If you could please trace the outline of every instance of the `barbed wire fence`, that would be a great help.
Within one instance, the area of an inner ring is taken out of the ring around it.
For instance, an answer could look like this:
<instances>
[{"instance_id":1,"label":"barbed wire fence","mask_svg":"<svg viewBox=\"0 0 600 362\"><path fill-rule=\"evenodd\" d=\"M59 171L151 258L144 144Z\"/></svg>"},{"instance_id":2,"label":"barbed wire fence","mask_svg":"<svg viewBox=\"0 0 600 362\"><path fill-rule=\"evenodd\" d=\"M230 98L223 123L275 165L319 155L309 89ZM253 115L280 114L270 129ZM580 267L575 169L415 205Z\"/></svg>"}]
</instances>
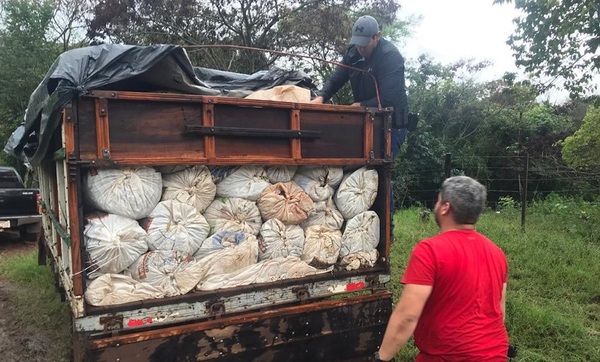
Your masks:
<instances>
[{"instance_id":1,"label":"barbed wire fence","mask_svg":"<svg viewBox=\"0 0 600 362\"><path fill-rule=\"evenodd\" d=\"M475 165L471 162L454 158L448 153L442 157L443 170L437 164L433 164L429 167L413 168L406 172L399 170L403 180L409 180L405 185L396 181L394 195L398 195L395 201L400 207L415 206L431 209L435 203L439 186L444 178L457 175L465 175L475 178L487 187L488 193L488 206L494 210L509 202L521 208L521 223L524 228L528 203L538 200L542 200L552 194L568 197L573 197L593 203L600 203L600 173L578 170L568 167L559 159L552 155L531 155L527 153L513 156L477 156L481 162ZM432 182L422 182L429 177Z\"/></svg>"}]
</instances>

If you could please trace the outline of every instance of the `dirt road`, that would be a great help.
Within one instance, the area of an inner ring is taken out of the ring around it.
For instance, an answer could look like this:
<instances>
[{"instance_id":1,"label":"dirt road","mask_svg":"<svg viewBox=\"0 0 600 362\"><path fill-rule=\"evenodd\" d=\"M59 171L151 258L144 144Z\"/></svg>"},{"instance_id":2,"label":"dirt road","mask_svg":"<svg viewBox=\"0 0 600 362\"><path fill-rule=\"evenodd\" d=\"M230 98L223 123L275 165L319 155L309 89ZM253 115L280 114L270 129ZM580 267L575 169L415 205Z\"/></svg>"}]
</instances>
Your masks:
<instances>
[{"instance_id":1,"label":"dirt road","mask_svg":"<svg viewBox=\"0 0 600 362\"><path fill-rule=\"evenodd\" d=\"M3 279L0 274L0 360L4 362L58 362L54 356L61 355L55 349L60 347L53 339L54 331L45 331L19 321L15 316L16 311L20 308L16 299L16 294L18 286ZM24 242L18 239L0 236L0 261L20 254L33 252L38 248L35 243ZM33 290L31 297L36 297ZM32 314L37 312L31 310Z\"/></svg>"}]
</instances>

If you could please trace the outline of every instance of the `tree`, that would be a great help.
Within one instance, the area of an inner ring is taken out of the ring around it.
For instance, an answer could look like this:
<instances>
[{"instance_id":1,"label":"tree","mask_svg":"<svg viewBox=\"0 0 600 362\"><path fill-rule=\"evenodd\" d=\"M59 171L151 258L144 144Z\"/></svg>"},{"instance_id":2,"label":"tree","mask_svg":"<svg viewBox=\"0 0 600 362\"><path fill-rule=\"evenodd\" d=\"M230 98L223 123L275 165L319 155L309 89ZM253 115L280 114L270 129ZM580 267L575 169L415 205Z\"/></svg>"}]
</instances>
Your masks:
<instances>
[{"instance_id":1,"label":"tree","mask_svg":"<svg viewBox=\"0 0 600 362\"><path fill-rule=\"evenodd\" d=\"M396 19L399 6L396 0L328 0L324 1L268 0L208 0L204 1L190 0L106 0L95 6L88 28L88 36L97 41L109 41L143 45L155 43L171 43L189 46L192 63L207 67L249 73L269 67L279 60L282 54L271 52L261 52L238 49L210 48L206 45L225 45L250 47L315 56L331 60L336 59L347 44L352 22L359 14L370 13L377 17L383 25L392 24ZM306 67L313 68L309 63L292 58L286 62L299 69Z\"/></svg>"},{"instance_id":2,"label":"tree","mask_svg":"<svg viewBox=\"0 0 600 362\"><path fill-rule=\"evenodd\" d=\"M54 43L61 44L62 52L73 48L87 45L89 41L86 37L86 18L91 14L92 0L54 0L54 11L51 22L49 26L48 33L49 41Z\"/></svg>"},{"instance_id":3,"label":"tree","mask_svg":"<svg viewBox=\"0 0 600 362\"><path fill-rule=\"evenodd\" d=\"M4 11L2 21L4 27L0 32L0 148L4 148L5 143L12 132L22 121L30 95L37 86L59 53L58 47L46 39L46 35L53 17L54 8L52 1L41 1L5 0L0 3ZM2 152L0 158L2 162L16 164Z\"/></svg>"},{"instance_id":4,"label":"tree","mask_svg":"<svg viewBox=\"0 0 600 362\"><path fill-rule=\"evenodd\" d=\"M566 138L562 144L562 157L569 166L579 169L595 171L600 171L600 108L591 106L584 118L581 128L572 135Z\"/></svg>"},{"instance_id":5,"label":"tree","mask_svg":"<svg viewBox=\"0 0 600 362\"><path fill-rule=\"evenodd\" d=\"M497 4L514 2L516 8L522 11L523 15L514 19L517 26L515 34L511 35L508 42L515 54L517 66L524 67L525 71L537 77L550 77L549 81L541 85L542 89L550 87L559 79L563 79L565 88L574 96L597 90L597 83L594 83L594 77L600 70L600 6L597 0L548 1L528 0L515 1L511 0L493 0Z\"/></svg>"}]
</instances>

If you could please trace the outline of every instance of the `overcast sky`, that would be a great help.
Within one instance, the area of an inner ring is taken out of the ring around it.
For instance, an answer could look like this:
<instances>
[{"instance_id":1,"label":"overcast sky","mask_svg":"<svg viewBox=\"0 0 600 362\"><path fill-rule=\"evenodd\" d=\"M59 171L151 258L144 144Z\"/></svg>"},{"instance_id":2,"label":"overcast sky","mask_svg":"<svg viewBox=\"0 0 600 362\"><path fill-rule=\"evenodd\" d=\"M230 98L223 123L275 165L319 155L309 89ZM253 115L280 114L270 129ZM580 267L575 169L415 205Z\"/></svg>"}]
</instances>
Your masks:
<instances>
[{"instance_id":1,"label":"overcast sky","mask_svg":"<svg viewBox=\"0 0 600 362\"><path fill-rule=\"evenodd\" d=\"M525 78L515 65L512 51L506 42L516 27L512 20L520 14L512 4L494 5L492 0L401 0L401 17L421 16L421 21L416 25L412 35L400 49L402 53L408 61L414 60L423 53L428 54L436 61L446 65L462 59L474 58L478 60L489 60L494 64L479 75L478 79L483 81L497 79L501 77L505 72L515 72ZM564 103L568 98L568 92L555 89L538 97L538 101L547 100L553 103Z\"/></svg>"},{"instance_id":2,"label":"overcast sky","mask_svg":"<svg viewBox=\"0 0 600 362\"><path fill-rule=\"evenodd\" d=\"M444 64L448 64L463 58L474 58L478 60L491 60L494 64L483 76L488 79L500 78L506 71L517 71L511 49L506 42L515 27L512 20L518 13L511 4L505 5L493 5L493 0L401 0L403 18L410 15L422 16L422 20L417 25L410 39L407 39L402 53L408 59L414 59L423 53L431 55L435 60Z\"/></svg>"}]
</instances>

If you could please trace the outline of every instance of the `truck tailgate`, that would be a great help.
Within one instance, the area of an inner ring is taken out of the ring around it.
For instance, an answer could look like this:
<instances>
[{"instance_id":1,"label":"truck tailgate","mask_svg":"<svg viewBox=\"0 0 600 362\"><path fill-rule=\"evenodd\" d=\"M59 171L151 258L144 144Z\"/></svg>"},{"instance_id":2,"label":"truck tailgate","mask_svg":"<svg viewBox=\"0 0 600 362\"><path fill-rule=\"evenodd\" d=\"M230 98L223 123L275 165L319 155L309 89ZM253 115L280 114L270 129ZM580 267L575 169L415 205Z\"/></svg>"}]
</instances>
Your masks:
<instances>
[{"instance_id":1,"label":"truck tailgate","mask_svg":"<svg viewBox=\"0 0 600 362\"><path fill-rule=\"evenodd\" d=\"M38 214L37 205L37 201L38 189L0 189L0 217L11 217L35 215Z\"/></svg>"},{"instance_id":2,"label":"truck tailgate","mask_svg":"<svg viewBox=\"0 0 600 362\"><path fill-rule=\"evenodd\" d=\"M379 292L373 294L356 296L351 298L335 299L311 304L279 308L208 321L97 339L88 340L88 354L85 361L204 361L215 360L242 361L339 361L367 359L378 346L384 332L392 306L392 297L390 292Z\"/></svg>"}]
</instances>

